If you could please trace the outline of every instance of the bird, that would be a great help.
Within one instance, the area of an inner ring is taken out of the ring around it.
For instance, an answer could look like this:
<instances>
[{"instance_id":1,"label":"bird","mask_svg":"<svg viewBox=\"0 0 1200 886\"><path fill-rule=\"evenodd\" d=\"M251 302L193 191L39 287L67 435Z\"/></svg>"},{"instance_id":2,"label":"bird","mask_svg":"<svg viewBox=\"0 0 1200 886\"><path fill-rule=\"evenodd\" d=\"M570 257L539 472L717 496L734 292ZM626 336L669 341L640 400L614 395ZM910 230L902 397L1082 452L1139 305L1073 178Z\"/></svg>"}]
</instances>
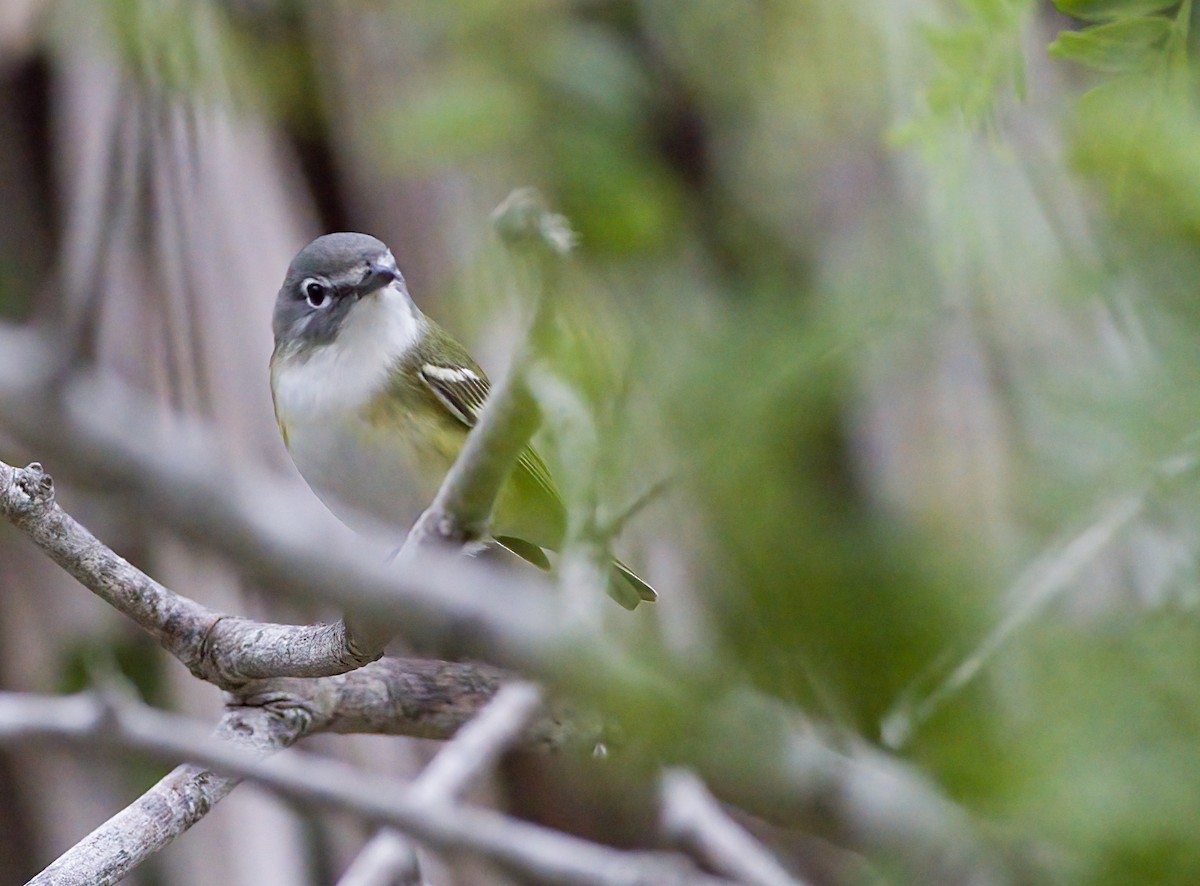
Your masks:
<instances>
[{"instance_id":1,"label":"bird","mask_svg":"<svg viewBox=\"0 0 1200 886\"><path fill-rule=\"evenodd\" d=\"M394 524L408 523L432 499L479 416L490 392L489 379L463 346L415 305L391 250L381 240L363 233L339 232L318 237L300 250L290 264L275 301L273 317L274 348L270 362L270 382L276 420L287 450L303 478L327 507L352 529L363 524L362 514ZM498 494L491 519L492 541L543 570L551 567L546 552L560 549L567 524L564 505L546 463L531 446L526 446ZM626 610L657 599L656 591L624 563L614 558L607 591Z\"/></svg>"}]
</instances>

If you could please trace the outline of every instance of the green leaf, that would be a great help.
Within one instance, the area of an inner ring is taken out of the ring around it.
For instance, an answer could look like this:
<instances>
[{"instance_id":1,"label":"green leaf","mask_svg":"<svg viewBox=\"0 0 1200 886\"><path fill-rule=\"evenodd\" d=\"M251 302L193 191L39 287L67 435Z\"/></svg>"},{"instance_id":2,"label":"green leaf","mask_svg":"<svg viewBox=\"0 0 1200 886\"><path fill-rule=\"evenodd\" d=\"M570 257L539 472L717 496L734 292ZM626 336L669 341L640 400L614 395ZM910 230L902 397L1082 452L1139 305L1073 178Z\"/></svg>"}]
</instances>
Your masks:
<instances>
[{"instance_id":1,"label":"green leaf","mask_svg":"<svg viewBox=\"0 0 1200 886\"><path fill-rule=\"evenodd\" d=\"M1092 21L1104 21L1143 16L1179 6L1178 0L1122 0L1055 0L1055 5L1059 11L1074 18Z\"/></svg>"},{"instance_id":2,"label":"green leaf","mask_svg":"<svg viewBox=\"0 0 1200 886\"><path fill-rule=\"evenodd\" d=\"M1062 32L1048 49L1053 56L1072 60L1099 71L1119 73L1146 70L1163 58L1159 50L1171 31L1172 21L1159 15L1137 18L1123 19L1077 32Z\"/></svg>"}]
</instances>

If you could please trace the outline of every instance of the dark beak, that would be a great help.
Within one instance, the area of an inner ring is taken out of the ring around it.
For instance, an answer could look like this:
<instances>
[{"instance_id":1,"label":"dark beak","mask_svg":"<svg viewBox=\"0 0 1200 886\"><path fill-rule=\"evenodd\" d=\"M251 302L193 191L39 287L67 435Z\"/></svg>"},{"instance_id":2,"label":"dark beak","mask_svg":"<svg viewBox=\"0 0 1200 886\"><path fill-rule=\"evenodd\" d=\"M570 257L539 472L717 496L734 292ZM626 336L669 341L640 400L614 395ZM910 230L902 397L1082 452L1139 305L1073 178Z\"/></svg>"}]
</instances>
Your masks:
<instances>
[{"instance_id":1,"label":"dark beak","mask_svg":"<svg viewBox=\"0 0 1200 886\"><path fill-rule=\"evenodd\" d=\"M394 269L371 261L368 265L368 271L355 289L355 294L360 298L373 293L397 280L401 279L400 274Z\"/></svg>"}]
</instances>

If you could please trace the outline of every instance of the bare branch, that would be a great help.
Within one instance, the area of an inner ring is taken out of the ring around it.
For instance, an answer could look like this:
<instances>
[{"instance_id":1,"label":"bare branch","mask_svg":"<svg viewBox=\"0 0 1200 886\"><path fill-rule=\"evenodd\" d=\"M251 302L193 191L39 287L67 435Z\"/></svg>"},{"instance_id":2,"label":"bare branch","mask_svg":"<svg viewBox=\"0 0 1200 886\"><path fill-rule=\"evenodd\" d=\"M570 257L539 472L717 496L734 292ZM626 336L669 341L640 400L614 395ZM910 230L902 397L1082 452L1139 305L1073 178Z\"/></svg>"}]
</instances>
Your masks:
<instances>
[{"instance_id":1,"label":"bare branch","mask_svg":"<svg viewBox=\"0 0 1200 886\"><path fill-rule=\"evenodd\" d=\"M264 753L288 745L303 735L321 731L390 734L448 740L486 705L508 675L486 665L386 658L348 674L321 680L283 679L248 685L229 709L216 733ZM181 766L78 844L44 874L67 877L66 871L80 871L78 882L96 882L102 871L127 872L208 813L237 783L239 779L219 777L199 766ZM61 732L103 731L104 708L88 699L66 699L61 707L49 708L34 696L0 695L0 741L27 741L42 735L37 721L54 717ZM540 749L596 739L586 735L574 738L575 723L544 716L523 727L512 740L523 748Z\"/></svg>"},{"instance_id":2,"label":"bare branch","mask_svg":"<svg viewBox=\"0 0 1200 886\"><path fill-rule=\"evenodd\" d=\"M463 726L469 724L513 678L511 674L482 663L386 658L353 672L319 680L282 679L249 684L236 696L239 704L253 705L286 703L304 708L313 722L310 732L386 734L444 740L456 737ZM548 710L530 721L513 743L525 750L584 749L592 747L603 735L597 718Z\"/></svg>"},{"instance_id":3,"label":"bare branch","mask_svg":"<svg viewBox=\"0 0 1200 886\"><path fill-rule=\"evenodd\" d=\"M161 585L104 545L57 504L51 477L36 463L19 470L0 461L0 512L26 533L48 555L87 588L144 629L197 676L225 689L235 689L251 679L279 676L313 677L340 674L373 660L359 655L341 624L302 626L264 624L222 615Z\"/></svg>"},{"instance_id":4,"label":"bare branch","mask_svg":"<svg viewBox=\"0 0 1200 886\"><path fill-rule=\"evenodd\" d=\"M362 652L343 621L303 626L263 623L239 617L222 616L213 626L201 651L200 670L192 670L199 677L227 689L237 688L252 680L280 677L307 678L333 676L357 669L379 657L375 650Z\"/></svg>"},{"instance_id":5,"label":"bare branch","mask_svg":"<svg viewBox=\"0 0 1200 886\"><path fill-rule=\"evenodd\" d=\"M339 733L388 734L443 740L451 738L483 709L511 676L497 668L474 662L446 662L423 659L386 658L349 673L316 681L295 679L269 680L247 686L238 700L246 704L264 704L280 697L308 707L315 722L314 730ZM569 734L565 728L547 718L529 731L528 747L548 747L558 745Z\"/></svg>"},{"instance_id":6,"label":"bare branch","mask_svg":"<svg viewBox=\"0 0 1200 886\"><path fill-rule=\"evenodd\" d=\"M243 703L254 704L273 696L290 696L294 704L303 705L323 730L447 738L478 713L508 676L498 669L476 663L452 663L421 659L392 659L379 662L362 672L312 684L278 678L339 675L351 665L345 661L345 634L341 624L305 626L268 624L219 614L164 587L107 548L54 502L51 479L37 464L18 470L0 462L0 512L25 532L48 555L100 597L140 625L201 678L236 693ZM528 743L549 746L571 741L574 724L545 718L531 735ZM584 734L579 741L594 741L595 735Z\"/></svg>"},{"instance_id":7,"label":"bare branch","mask_svg":"<svg viewBox=\"0 0 1200 886\"><path fill-rule=\"evenodd\" d=\"M224 793L238 779L253 781L292 801L345 811L404 831L420 841L441 849L472 852L528 879L582 886L626 886L644 884L715 886L729 882L704 875L678 855L650 852L623 852L488 811L444 803L432 803L401 783L363 772L350 765L290 749L267 759L212 738L196 722L125 702L107 705L86 696L59 698L0 693L0 741L37 738L62 740L91 750L98 741L107 747L136 749L161 759L189 758L231 777ZM85 880L42 879L42 883L106 882L96 878ZM10 731L5 724L18 720L21 724Z\"/></svg>"},{"instance_id":8,"label":"bare branch","mask_svg":"<svg viewBox=\"0 0 1200 886\"><path fill-rule=\"evenodd\" d=\"M750 834L728 816L698 778L686 770L672 769L661 775L662 826L668 837L686 848L714 869L751 886L804 886L801 882L788 873L776 859Z\"/></svg>"},{"instance_id":9,"label":"bare branch","mask_svg":"<svg viewBox=\"0 0 1200 886\"><path fill-rule=\"evenodd\" d=\"M475 719L466 724L450 743L438 753L414 784L416 795L432 802L445 802L461 797L479 777L493 766L503 752L519 740L540 704L540 692L534 685L526 683L509 683L500 691Z\"/></svg>"},{"instance_id":10,"label":"bare branch","mask_svg":"<svg viewBox=\"0 0 1200 886\"><path fill-rule=\"evenodd\" d=\"M107 603L130 618L186 663L198 661L204 637L219 618L218 614L187 598L175 595L115 554L59 507L55 501L53 480L37 462L19 470L0 461L0 513L6 517L58 564Z\"/></svg>"},{"instance_id":11,"label":"bare branch","mask_svg":"<svg viewBox=\"0 0 1200 886\"><path fill-rule=\"evenodd\" d=\"M200 766L185 764L178 766L134 802L103 823L29 881L28 886L91 886L118 882L206 815L213 805L229 794L241 782L239 778L217 776Z\"/></svg>"},{"instance_id":12,"label":"bare branch","mask_svg":"<svg viewBox=\"0 0 1200 886\"><path fill-rule=\"evenodd\" d=\"M504 687L474 720L465 725L452 741L440 751L413 784L413 795L430 803L447 803L461 797L474 781L493 766L503 752L517 742L535 713L540 701L540 692L531 684L514 683ZM396 831L385 830L374 837L339 880L339 886L388 886L393 883L407 884L419 882L419 868L414 850L407 838Z\"/></svg>"},{"instance_id":13,"label":"bare branch","mask_svg":"<svg viewBox=\"0 0 1200 886\"><path fill-rule=\"evenodd\" d=\"M221 775L200 766L188 764L178 766L133 803L102 824L31 880L28 886L91 886L116 882L201 819L242 780L237 775ZM112 707L86 696L51 699L13 693L0 693L0 742L55 738L66 738L88 747L93 740L110 741L113 730L121 731L122 717ZM224 742L249 759L289 745L303 733L306 721L290 712L262 707L234 709L226 713L216 731L217 739L204 738L213 745Z\"/></svg>"}]
</instances>

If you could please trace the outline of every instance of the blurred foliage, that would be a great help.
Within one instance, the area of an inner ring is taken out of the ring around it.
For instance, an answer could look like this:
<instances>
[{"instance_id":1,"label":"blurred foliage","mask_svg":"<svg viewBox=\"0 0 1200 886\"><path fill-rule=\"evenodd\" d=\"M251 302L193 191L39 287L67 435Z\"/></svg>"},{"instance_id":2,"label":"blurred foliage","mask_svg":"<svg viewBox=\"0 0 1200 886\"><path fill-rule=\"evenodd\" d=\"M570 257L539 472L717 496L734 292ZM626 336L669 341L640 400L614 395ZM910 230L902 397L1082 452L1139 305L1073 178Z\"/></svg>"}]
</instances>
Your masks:
<instances>
[{"instance_id":1,"label":"blurred foliage","mask_svg":"<svg viewBox=\"0 0 1200 886\"><path fill-rule=\"evenodd\" d=\"M681 550L691 585L661 587L663 620L694 602L701 612L694 684L669 688L691 706L688 717L663 716L663 686L603 702L623 718L624 732L666 753L685 742L722 687L745 680L850 733L878 743L886 722L904 722L892 742L1013 845L1032 845L1051 883L1192 883L1200 876L1197 656L1200 649L1198 426L1200 418L1200 122L1193 4L1130 0L1000 0L838 3L731 0L572 2L537 0L331 4L109 0L104 5L131 73L172 93L225 94L319 140L369 182L449 179L472 193L466 226L481 228L484 209L516 185L537 184L578 228L581 244L559 303L559 337L546 359L591 412L594 435L580 433L573 413L547 409L549 451L573 507L617 508L666 475L675 488L629 528ZM459 332L484 344L526 306L501 282L514 273L491 245L454 242L448 305ZM1128 501L1130 517L1107 530L1100 517L1114 501ZM980 666L959 686L954 668L976 655Z\"/></svg>"},{"instance_id":2,"label":"blurred foliage","mask_svg":"<svg viewBox=\"0 0 1200 886\"><path fill-rule=\"evenodd\" d=\"M901 141L925 135L928 144L929 130L939 131L944 127L978 127L991 121L996 101L1011 89L1022 96L1025 89L1025 58L1021 43L1024 26L1032 7L1030 0L985 0L974 2L963 2L954 21L927 25L921 29L936 68L923 92L923 109L895 133Z\"/></svg>"},{"instance_id":3,"label":"blurred foliage","mask_svg":"<svg viewBox=\"0 0 1200 886\"><path fill-rule=\"evenodd\" d=\"M139 634L123 634L119 637L101 636L75 645L65 653L59 668L57 691L64 693L71 693L98 688L105 691L134 692L145 702L159 706L168 706L170 701L162 670L162 662L152 641Z\"/></svg>"},{"instance_id":4,"label":"blurred foliage","mask_svg":"<svg viewBox=\"0 0 1200 886\"><path fill-rule=\"evenodd\" d=\"M172 705L160 648L150 638L140 632L125 630L115 635L100 634L77 642L62 653L56 678L56 690L61 693L93 691L121 696L132 695L149 704L169 709ZM131 792L144 792L159 780L170 767L131 754L128 759L121 759L117 770Z\"/></svg>"}]
</instances>

